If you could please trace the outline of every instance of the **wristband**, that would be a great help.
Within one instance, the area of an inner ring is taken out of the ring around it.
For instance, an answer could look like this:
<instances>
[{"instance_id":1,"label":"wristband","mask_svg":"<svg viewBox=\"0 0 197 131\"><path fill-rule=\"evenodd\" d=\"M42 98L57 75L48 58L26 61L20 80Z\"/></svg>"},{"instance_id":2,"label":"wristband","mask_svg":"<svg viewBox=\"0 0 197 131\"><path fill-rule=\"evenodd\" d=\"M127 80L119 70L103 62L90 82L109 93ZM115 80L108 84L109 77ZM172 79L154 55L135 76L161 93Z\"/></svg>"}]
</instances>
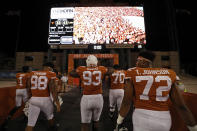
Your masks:
<instances>
[{"instance_id":1,"label":"wristband","mask_svg":"<svg viewBox=\"0 0 197 131\"><path fill-rule=\"evenodd\" d=\"M123 117L119 114L117 121L117 124L122 124L122 123L124 119L124 117Z\"/></svg>"},{"instance_id":2,"label":"wristband","mask_svg":"<svg viewBox=\"0 0 197 131\"><path fill-rule=\"evenodd\" d=\"M193 126L187 126L189 130L190 131L197 131L197 125Z\"/></svg>"}]
</instances>

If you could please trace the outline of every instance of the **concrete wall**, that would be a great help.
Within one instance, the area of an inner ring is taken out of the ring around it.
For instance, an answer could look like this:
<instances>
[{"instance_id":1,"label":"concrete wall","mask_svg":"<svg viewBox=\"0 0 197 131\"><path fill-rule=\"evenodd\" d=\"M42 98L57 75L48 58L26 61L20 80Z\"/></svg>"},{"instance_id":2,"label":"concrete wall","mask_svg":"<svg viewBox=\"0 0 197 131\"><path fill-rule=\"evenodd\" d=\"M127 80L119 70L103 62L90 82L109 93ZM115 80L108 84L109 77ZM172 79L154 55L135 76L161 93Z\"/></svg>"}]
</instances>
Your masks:
<instances>
[{"instance_id":1,"label":"concrete wall","mask_svg":"<svg viewBox=\"0 0 197 131\"><path fill-rule=\"evenodd\" d=\"M178 72L179 74L180 70L179 56L178 52L174 51L165 52L157 51L154 53L156 54L156 58L154 62L154 66L157 67L165 67L167 66L174 70L177 74ZM166 57L167 55L169 58L169 60L162 60L162 57Z\"/></svg>"},{"instance_id":2,"label":"concrete wall","mask_svg":"<svg viewBox=\"0 0 197 131\"><path fill-rule=\"evenodd\" d=\"M29 66L36 70L41 70L42 68L43 63L48 61L48 53L46 52L17 52L16 59L16 71L20 71L22 68L22 66ZM60 71L62 63L62 53L54 53L53 52L52 57L56 58L53 61L55 68L59 71ZM27 56L31 56L33 57L33 61L25 61L25 57Z\"/></svg>"},{"instance_id":3,"label":"concrete wall","mask_svg":"<svg viewBox=\"0 0 197 131\"><path fill-rule=\"evenodd\" d=\"M61 71L61 68L63 63L62 59L64 58L62 58L63 54L61 53L53 53L53 57L57 57L55 58L57 59L53 60L53 63L55 67L58 71Z\"/></svg>"},{"instance_id":4,"label":"concrete wall","mask_svg":"<svg viewBox=\"0 0 197 131\"><path fill-rule=\"evenodd\" d=\"M44 56L47 54L44 52L17 52L16 55L16 70L19 71L22 69L22 66L29 66L33 68L34 69L41 69L42 67L42 65L44 61ZM25 60L25 57L32 57L33 59L34 60L30 61Z\"/></svg>"},{"instance_id":5,"label":"concrete wall","mask_svg":"<svg viewBox=\"0 0 197 131\"><path fill-rule=\"evenodd\" d=\"M30 66L34 69L38 69L38 70L42 69L42 64L47 61L45 57L47 56L47 52L17 52L16 61L16 70L19 71L21 70L22 66L27 65L25 66ZM153 67L165 67L167 66L174 70L177 73L181 72L180 71L179 56L178 52L174 51L168 51L170 52L162 51L155 51L156 57L154 62L153 63ZM126 52L119 52L119 60L124 60L124 64L129 66L126 67L130 68L135 66L137 55L138 57L138 52L133 52L131 51L130 53ZM63 54L61 53L53 53L52 56L54 57L53 62L55 66L55 68L59 71L61 71L63 62ZM31 56L33 57L33 61L25 61L25 56ZM167 60L161 59L163 58L168 58ZM120 55L120 53L124 53L124 55ZM124 59L129 57L129 61L128 59ZM114 53L118 53L117 51ZM124 57L126 57L125 58L121 58Z\"/></svg>"}]
</instances>

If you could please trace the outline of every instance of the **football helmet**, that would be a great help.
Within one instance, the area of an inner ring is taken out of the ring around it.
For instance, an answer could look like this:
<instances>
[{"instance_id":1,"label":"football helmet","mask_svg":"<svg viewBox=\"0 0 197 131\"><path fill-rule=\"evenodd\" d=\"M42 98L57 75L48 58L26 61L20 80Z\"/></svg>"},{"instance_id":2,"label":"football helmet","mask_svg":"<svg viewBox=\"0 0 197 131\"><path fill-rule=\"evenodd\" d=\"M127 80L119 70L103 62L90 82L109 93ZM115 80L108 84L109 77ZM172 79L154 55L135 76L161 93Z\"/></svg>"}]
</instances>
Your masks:
<instances>
[{"instance_id":1,"label":"football helmet","mask_svg":"<svg viewBox=\"0 0 197 131\"><path fill-rule=\"evenodd\" d=\"M98 61L96 56L92 55L89 55L86 60L86 64L88 67L93 66L97 66Z\"/></svg>"}]
</instances>

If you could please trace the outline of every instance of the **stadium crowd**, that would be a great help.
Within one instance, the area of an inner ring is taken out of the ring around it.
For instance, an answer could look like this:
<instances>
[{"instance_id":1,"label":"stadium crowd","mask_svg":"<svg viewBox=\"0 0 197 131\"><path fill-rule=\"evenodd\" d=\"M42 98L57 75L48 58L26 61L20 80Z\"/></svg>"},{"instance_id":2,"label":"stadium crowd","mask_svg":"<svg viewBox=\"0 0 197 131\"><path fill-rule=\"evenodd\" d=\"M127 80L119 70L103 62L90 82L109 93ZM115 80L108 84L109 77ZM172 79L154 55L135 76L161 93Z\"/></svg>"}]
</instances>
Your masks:
<instances>
[{"instance_id":1,"label":"stadium crowd","mask_svg":"<svg viewBox=\"0 0 197 131\"><path fill-rule=\"evenodd\" d=\"M114 44L130 44L139 43L144 44L146 43L145 38L145 33L142 29L135 26L134 26L130 20L131 18L144 17L143 10L137 9L139 8L135 8L127 7L129 8L121 7L104 7L106 8L100 7L91 8L89 7L77 7L79 8L75 8L74 27L74 43L77 44L88 44L90 43L95 44L97 43L102 44L106 43L107 44L111 43Z\"/></svg>"}]
</instances>

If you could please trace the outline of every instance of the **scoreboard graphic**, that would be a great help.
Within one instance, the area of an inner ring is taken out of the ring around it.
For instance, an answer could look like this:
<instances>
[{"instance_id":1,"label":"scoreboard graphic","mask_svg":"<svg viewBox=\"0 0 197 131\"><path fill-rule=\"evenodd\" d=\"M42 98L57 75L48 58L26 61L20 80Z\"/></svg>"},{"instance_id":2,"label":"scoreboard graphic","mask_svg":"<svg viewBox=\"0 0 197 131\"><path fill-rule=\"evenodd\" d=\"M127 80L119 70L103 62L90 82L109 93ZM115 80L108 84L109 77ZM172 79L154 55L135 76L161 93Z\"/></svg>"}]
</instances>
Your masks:
<instances>
[{"instance_id":1,"label":"scoreboard graphic","mask_svg":"<svg viewBox=\"0 0 197 131\"><path fill-rule=\"evenodd\" d=\"M68 8L53 8L52 7L50 16L51 18L49 24L49 34L48 43L51 44L72 44L73 42L73 36L74 14L74 8L70 8L70 7Z\"/></svg>"}]
</instances>

